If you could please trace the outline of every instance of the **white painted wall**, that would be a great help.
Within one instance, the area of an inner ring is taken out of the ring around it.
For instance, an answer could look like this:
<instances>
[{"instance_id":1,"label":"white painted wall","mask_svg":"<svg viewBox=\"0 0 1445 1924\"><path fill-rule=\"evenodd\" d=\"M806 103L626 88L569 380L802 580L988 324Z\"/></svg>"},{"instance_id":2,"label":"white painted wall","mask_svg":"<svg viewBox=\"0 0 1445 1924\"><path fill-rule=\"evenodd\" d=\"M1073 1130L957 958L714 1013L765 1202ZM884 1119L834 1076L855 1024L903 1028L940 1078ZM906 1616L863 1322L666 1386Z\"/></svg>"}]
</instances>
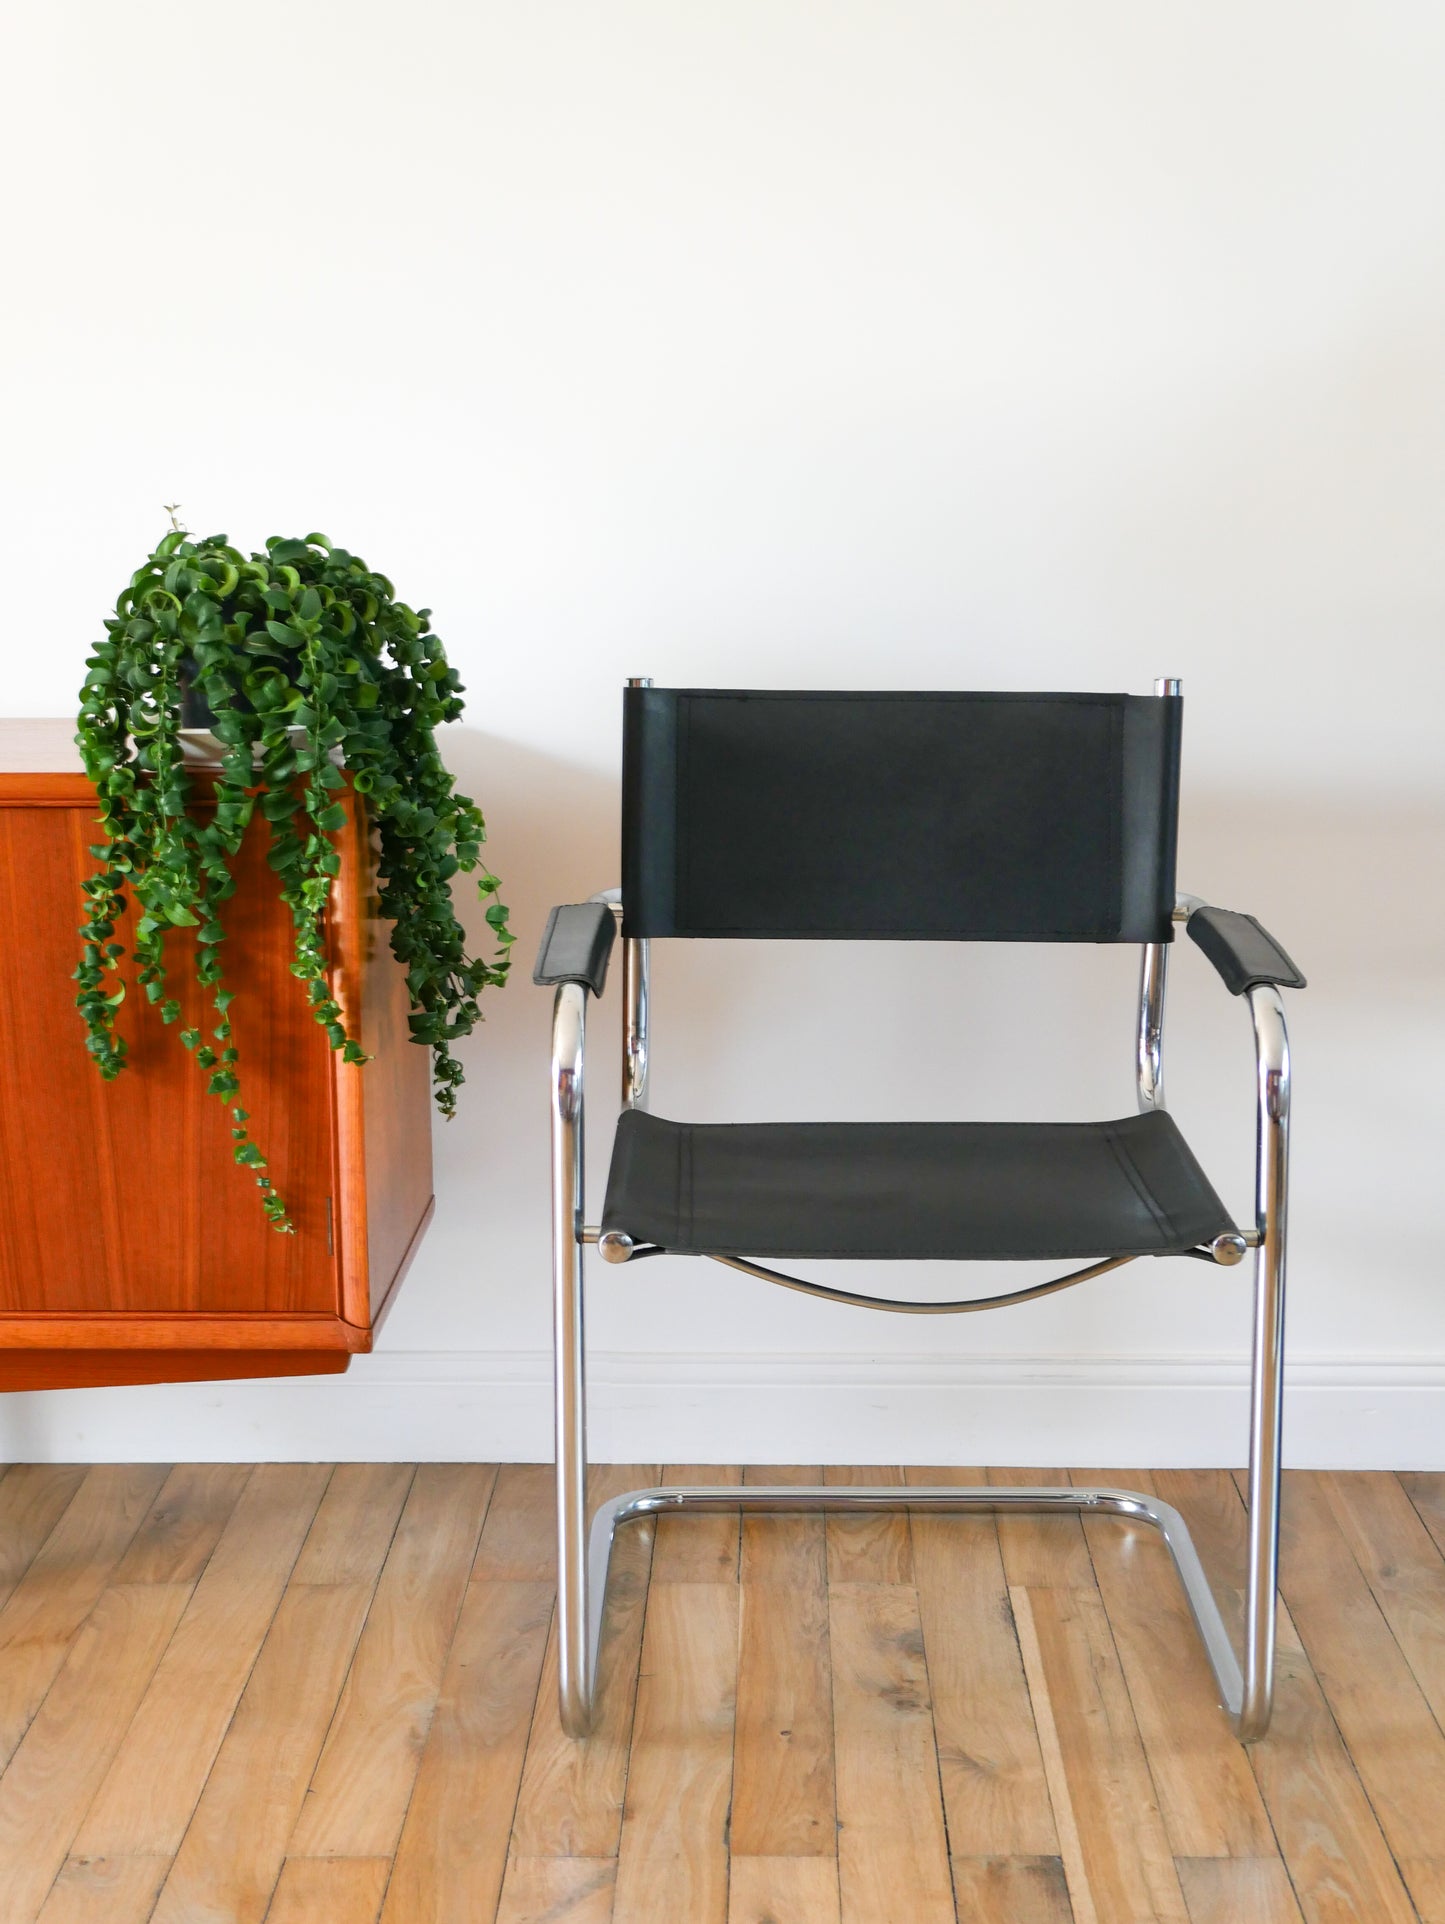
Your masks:
<instances>
[{"instance_id":1,"label":"white painted wall","mask_svg":"<svg viewBox=\"0 0 1445 1924\"><path fill-rule=\"evenodd\" d=\"M10 14L0 157L4 172L4 709L64 713L115 588L162 527L162 500L243 543L319 526L362 552L435 616L471 694L449 752L485 808L527 961L547 905L614 881L619 684L629 673L694 684L1146 689L1159 672L1187 682L1184 886L1265 916L1313 979L1294 1003L1298 1111L1288 1450L1296 1463L1445 1465L1445 1280L1441 1274L1442 449L1445 445L1445 16L1433 0L1092 1L786 0L220 5L71 1ZM697 1262L593 1273L599 1456L1223 1462L1241 1457L1246 1278L1153 1264L996 1318L923 1324L814 1305ZM546 996L520 975L471 1047L462 1120L438 1131L440 1215L376 1354L339 1381L16 1396L0 1414L8 1456L547 1455ZM655 1107L674 1116L1079 1116L1129 1112L1134 957L1123 951L697 945L658 956ZM1230 1199L1247 1210L1253 1137L1248 1022L1188 943L1176 958L1169 1041L1171 1103ZM595 1200L616 1061L615 994L596 1025Z\"/></svg>"}]
</instances>

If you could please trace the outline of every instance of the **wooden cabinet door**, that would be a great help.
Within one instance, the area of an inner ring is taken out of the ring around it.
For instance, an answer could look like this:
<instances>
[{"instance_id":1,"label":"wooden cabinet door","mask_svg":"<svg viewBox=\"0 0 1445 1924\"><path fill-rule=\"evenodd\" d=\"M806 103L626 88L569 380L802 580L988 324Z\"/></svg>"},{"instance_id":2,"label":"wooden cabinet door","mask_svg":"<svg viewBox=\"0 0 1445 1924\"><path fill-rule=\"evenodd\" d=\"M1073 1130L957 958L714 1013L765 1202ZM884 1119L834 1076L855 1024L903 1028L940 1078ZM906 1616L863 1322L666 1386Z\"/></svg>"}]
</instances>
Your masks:
<instances>
[{"instance_id":1,"label":"wooden cabinet door","mask_svg":"<svg viewBox=\"0 0 1445 1924\"><path fill-rule=\"evenodd\" d=\"M85 1050L70 974L78 959L82 878L95 868L87 849L97 836L93 804L0 807L0 1314L188 1316L338 1314L331 1053L289 968L290 920L265 863L267 826L257 817L242 853L236 894L223 908L225 970L236 999L231 1009L243 1103L297 1228L295 1236L276 1234L262 1216L253 1176L234 1165L227 1106L206 1092L207 1076L136 988L129 955L120 970L129 990L118 1021L130 1049L130 1064L114 1082L102 1082ZM216 1022L191 977L191 932L176 930L168 940L182 1021L209 1036Z\"/></svg>"}]
</instances>

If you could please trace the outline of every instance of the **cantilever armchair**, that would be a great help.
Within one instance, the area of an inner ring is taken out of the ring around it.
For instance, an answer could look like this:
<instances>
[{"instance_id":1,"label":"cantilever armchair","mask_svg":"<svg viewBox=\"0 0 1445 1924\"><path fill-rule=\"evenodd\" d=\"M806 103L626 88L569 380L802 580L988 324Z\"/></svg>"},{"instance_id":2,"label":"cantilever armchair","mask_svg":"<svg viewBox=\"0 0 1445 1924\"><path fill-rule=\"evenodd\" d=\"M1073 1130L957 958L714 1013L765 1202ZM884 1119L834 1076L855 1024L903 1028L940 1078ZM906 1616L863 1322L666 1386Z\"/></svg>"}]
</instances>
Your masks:
<instances>
[{"instance_id":1,"label":"cantilever armchair","mask_svg":"<svg viewBox=\"0 0 1445 1924\"><path fill-rule=\"evenodd\" d=\"M1179 681L1158 681L1154 695L805 693L661 689L639 679L625 689L621 887L552 911L533 980L556 988L552 1058L552 1195L561 1722L571 1736L588 1730L614 1531L633 1518L680 1510L1086 1511L1150 1523L1169 1547L1235 1732L1247 1742L1265 1734L1272 1704L1276 1604L1290 1068L1281 988L1305 986L1297 967L1258 922L1174 890L1182 702ZM1066 1488L664 1487L634 1491L603 1505L587 1533L583 1251L590 1245L611 1265L663 1253L702 1256L787 1288L882 1311L938 1315L998 1308L1066 1288L1143 1257L1183 1257L1231 1267L1255 1250L1244 1653L1237 1656L1182 1517L1159 1499L1123 1490ZM1136 1050L1138 1114L1099 1123L827 1123L687 1125L648 1112L650 941L675 937L1136 943L1142 952ZM1179 922L1251 1014L1257 1056L1257 1180L1254 1224L1234 1223L1163 1104L1162 1045L1168 949ZM996 1295L927 1302L852 1292L772 1267L809 1259L1055 1261L1076 1265L1051 1280ZM601 995L618 930L622 939L622 1100L601 1221L585 1222L581 1155L587 998Z\"/></svg>"}]
</instances>

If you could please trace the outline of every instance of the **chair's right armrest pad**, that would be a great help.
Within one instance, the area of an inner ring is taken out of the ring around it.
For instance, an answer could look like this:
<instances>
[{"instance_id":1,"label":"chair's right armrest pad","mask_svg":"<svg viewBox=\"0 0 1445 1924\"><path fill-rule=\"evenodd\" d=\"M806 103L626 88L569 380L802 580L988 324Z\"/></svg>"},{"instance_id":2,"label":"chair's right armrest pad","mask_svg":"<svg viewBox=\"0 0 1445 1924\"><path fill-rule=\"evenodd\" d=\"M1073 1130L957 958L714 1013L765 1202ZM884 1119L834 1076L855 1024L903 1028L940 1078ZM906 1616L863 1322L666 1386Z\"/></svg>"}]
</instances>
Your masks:
<instances>
[{"instance_id":1,"label":"chair's right armrest pad","mask_svg":"<svg viewBox=\"0 0 1445 1924\"><path fill-rule=\"evenodd\" d=\"M582 984L598 997L603 993L610 954L616 934L616 920L610 905L602 901L554 906L545 927L533 976L535 984L549 986L572 982Z\"/></svg>"},{"instance_id":2,"label":"chair's right armrest pad","mask_svg":"<svg viewBox=\"0 0 1445 1924\"><path fill-rule=\"evenodd\" d=\"M1263 983L1302 990L1307 980L1282 947L1252 915L1212 907L1200 907L1189 916L1186 929L1235 996Z\"/></svg>"}]
</instances>

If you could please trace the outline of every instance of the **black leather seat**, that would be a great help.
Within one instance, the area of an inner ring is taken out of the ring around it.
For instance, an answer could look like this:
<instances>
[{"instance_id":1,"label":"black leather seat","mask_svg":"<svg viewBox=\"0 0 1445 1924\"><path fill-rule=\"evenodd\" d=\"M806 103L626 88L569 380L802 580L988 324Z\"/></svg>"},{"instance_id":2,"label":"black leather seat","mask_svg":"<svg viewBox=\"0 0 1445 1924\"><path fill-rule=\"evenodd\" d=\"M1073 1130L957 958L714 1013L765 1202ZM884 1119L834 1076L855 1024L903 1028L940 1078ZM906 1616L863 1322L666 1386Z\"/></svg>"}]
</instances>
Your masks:
<instances>
[{"instance_id":1,"label":"black leather seat","mask_svg":"<svg viewBox=\"0 0 1445 1924\"><path fill-rule=\"evenodd\" d=\"M1237 1229L1176 1126L1164 1110L1096 1123L890 1123L684 1124L632 1109L619 1118L601 1227L675 1253L802 1258L1015 1260L1179 1253Z\"/></svg>"}]
</instances>

